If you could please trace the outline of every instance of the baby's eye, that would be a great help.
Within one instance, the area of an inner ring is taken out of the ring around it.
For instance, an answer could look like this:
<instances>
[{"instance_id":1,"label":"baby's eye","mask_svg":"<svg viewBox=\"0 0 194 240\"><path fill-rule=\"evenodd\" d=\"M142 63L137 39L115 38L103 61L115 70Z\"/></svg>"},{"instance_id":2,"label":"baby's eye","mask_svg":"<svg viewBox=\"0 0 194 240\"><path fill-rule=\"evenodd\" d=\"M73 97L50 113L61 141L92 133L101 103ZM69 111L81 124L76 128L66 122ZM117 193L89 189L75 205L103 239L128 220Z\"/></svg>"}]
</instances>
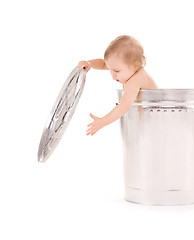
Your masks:
<instances>
[{"instance_id":1,"label":"baby's eye","mask_svg":"<svg viewBox=\"0 0 194 240\"><path fill-rule=\"evenodd\" d=\"M120 72L118 71L120 70L115 70L116 73Z\"/></svg>"}]
</instances>

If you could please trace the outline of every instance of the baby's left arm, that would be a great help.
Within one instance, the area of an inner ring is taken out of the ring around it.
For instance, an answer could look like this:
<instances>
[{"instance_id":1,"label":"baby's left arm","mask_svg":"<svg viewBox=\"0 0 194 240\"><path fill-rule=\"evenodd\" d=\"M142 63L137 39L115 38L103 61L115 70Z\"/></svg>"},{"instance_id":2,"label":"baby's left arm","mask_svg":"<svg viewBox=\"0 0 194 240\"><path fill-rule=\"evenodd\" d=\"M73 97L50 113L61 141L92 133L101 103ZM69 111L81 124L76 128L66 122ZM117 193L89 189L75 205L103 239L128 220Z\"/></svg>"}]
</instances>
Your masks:
<instances>
[{"instance_id":1,"label":"baby's left arm","mask_svg":"<svg viewBox=\"0 0 194 240\"><path fill-rule=\"evenodd\" d=\"M122 98L120 104L113 108L113 110L103 117L101 118L95 116L91 114L90 115L94 120L93 122L88 125L87 135L93 135L99 130L105 126L108 125L113 122L122 117L129 109L135 100L139 91L141 87L140 80L139 76L135 74L131 79L127 81L127 82L124 86L124 93Z\"/></svg>"}]
</instances>

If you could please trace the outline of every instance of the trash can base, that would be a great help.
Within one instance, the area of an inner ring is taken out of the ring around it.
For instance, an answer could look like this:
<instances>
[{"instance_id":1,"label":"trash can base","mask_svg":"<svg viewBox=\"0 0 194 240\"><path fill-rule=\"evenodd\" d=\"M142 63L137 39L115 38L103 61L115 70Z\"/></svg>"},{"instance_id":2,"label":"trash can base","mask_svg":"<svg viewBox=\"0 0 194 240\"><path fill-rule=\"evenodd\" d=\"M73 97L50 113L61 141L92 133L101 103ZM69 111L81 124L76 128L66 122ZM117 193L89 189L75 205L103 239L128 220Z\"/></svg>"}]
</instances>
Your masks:
<instances>
[{"instance_id":1,"label":"trash can base","mask_svg":"<svg viewBox=\"0 0 194 240\"><path fill-rule=\"evenodd\" d=\"M172 205L185 205L194 204L194 190L192 191L171 190L163 191L145 190L139 189L138 189L129 188L125 189L125 200L135 203L149 205L159 205L163 206Z\"/></svg>"}]
</instances>

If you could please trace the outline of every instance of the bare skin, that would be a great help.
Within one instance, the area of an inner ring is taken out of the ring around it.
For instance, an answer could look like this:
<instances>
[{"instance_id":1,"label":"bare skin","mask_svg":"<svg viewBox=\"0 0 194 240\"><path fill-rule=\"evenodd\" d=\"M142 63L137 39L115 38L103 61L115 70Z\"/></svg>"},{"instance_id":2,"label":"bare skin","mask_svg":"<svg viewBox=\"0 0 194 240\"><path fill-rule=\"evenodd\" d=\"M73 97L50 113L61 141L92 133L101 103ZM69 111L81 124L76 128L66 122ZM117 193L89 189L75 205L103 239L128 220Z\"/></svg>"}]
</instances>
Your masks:
<instances>
[{"instance_id":1,"label":"bare skin","mask_svg":"<svg viewBox=\"0 0 194 240\"><path fill-rule=\"evenodd\" d=\"M108 114L101 118L98 117L90 113L90 115L94 121L88 124L87 135L93 135L102 128L107 125L115 121L120 118L128 111L135 100L140 89L159 89L154 81L143 68L138 69L137 64L131 64L130 66L127 64L119 57L115 54L111 54L107 60L100 59L96 59L88 61L79 61L78 67L81 69L85 68L87 73L91 68L103 70L110 70L111 76L112 74L113 79L123 84L124 93L121 100L120 104L113 108Z\"/></svg>"}]
</instances>

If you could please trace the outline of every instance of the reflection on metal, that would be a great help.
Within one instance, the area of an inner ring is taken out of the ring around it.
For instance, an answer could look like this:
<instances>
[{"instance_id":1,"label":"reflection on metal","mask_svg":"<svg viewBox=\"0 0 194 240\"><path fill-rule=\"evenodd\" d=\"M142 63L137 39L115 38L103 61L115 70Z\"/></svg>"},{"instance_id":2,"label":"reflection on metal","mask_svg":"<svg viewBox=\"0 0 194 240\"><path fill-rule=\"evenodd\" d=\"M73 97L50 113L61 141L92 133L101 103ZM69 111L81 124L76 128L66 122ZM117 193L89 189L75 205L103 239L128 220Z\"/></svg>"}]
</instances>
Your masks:
<instances>
[{"instance_id":1,"label":"reflection on metal","mask_svg":"<svg viewBox=\"0 0 194 240\"><path fill-rule=\"evenodd\" d=\"M83 90L85 84L86 74L85 70L81 70L77 66L71 73L68 77L61 90L54 105L46 125L43 132L40 143L38 153L38 161L42 162L46 161L55 149L57 145L62 137L72 117Z\"/></svg>"}]
</instances>

